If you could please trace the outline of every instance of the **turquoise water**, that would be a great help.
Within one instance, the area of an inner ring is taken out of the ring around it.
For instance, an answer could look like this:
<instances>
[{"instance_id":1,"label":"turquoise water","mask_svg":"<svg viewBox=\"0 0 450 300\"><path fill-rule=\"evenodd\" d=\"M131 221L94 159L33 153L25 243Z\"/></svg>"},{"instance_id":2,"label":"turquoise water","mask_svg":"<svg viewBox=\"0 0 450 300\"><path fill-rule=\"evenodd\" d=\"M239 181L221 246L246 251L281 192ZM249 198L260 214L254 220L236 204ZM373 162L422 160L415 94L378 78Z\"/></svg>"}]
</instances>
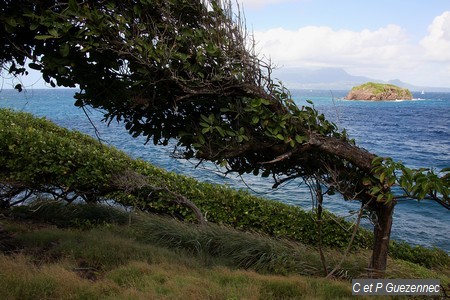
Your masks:
<instances>
[{"instance_id":1,"label":"turquoise water","mask_svg":"<svg viewBox=\"0 0 450 300\"><path fill-rule=\"evenodd\" d=\"M351 137L355 139L357 144L378 155L389 156L402 161L410 167L433 167L439 169L450 166L450 93L430 93L415 95L416 99L412 101L378 102L341 100L347 91L293 91L293 97L299 105L306 104L306 99L314 100L315 107L341 128L345 128ZM298 205L306 209L312 208L308 189L300 182L291 182L274 190L270 189L273 183L270 179L251 176L238 177L230 176L224 177L213 165L205 164L195 168L196 163L172 158L173 147L156 147L152 145L144 145L145 138L131 138L120 124L112 123L109 128L101 122L102 113L91 109L88 113L101 139L105 142L125 151L133 157L145 159L156 165L171 171L191 176L203 181L226 184L235 188L250 189L253 193L292 205ZM449 228L450 222L450 212L433 201L403 201L398 204L395 211L392 234L393 238L415 244L440 247L450 252ZM84 113L73 105L73 90L61 89L29 90L20 94L13 90L0 90L0 107L8 107L32 113L39 116L44 116L62 126L95 135L95 130ZM342 216L348 216L349 212L359 208L358 202L347 202L338 196L331 196L324 201L327 209ZM367 221L364 226L370 227Z\"/></svg>"}]
</instances>

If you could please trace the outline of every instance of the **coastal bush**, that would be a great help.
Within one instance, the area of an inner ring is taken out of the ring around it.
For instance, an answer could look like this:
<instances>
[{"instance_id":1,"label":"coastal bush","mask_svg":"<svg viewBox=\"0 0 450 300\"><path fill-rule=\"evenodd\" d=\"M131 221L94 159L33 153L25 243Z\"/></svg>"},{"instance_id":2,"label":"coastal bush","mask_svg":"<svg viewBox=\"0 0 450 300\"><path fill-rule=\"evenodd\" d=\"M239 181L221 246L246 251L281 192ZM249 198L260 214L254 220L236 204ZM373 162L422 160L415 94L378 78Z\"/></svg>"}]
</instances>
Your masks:
<instances>
[{"instance_id":1,"label":"coastal bush","mask_svg":"<svg viewBox=\"0 0 450 300\"><path fill-rule=\"evenodd\" d=\"M444 251L436 247L430 249L419 245L413 246L405 242L392 241L389 250L389 255L393 258L399 259L411 262L418 264L427 268L450 268L450 256Z\"/></svg>"},{"instance_id":2,"label":"coastal bush","mask_svg":"<svg viewBox=\"0 0 450 300\"><path fill-rule=\"evenodd\" d=\"M99 141L78 132L62 128L43 118L35 118L31 114L1 109L0 114L0 166L0 204L4 207L18 203L35 193L45 193L71 201L79 197L89 202L95 202L99 196L106 194L110 188L111 175L124 171L131 159L123 153L113 148L102 145Z\"/></svg>"}]
</instances>

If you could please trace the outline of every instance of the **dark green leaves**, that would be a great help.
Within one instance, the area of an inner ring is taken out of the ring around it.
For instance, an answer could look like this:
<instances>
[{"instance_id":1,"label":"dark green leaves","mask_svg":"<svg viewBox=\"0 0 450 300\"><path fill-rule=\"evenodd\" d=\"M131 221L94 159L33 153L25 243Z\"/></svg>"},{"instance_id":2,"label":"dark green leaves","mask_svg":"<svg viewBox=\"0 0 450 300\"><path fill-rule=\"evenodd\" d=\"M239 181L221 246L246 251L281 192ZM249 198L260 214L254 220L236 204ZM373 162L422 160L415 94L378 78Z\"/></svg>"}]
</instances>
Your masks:
<instances>
[{"instance_id":1,"label":"dark green leaves","mask_svg":"<svg viewBox=\"0 0 450 300\"><path fill-rule=\"evenodd\" d=\"M69 43L68 45L67 43L62 45L61 45L60 49L60 53L62 57L67 57L69 53L70 49Z\"/></svg>"},{"instance_id":2,"label":"dark green leaves","mask_svg":"<svg viewBox=\"0 0 450 300\"><path fill-rule=\"evenodd\" d=\"M440 175L431 169L424 168L416 169L411 169L405 166L400 162L395 162L390 158L377 157L373 161L374 168L373 171L380 182L371 189L371 193L380 201L384 199L391 200L397 197L407 197L418 200L429 199L445 202L449 202L450 183L447 179L449 167L441 170ZM399 195L394 195L390 192L386 192L388 187L394 186L398 185L404 193Z\"/></svg>"}]
</instances>

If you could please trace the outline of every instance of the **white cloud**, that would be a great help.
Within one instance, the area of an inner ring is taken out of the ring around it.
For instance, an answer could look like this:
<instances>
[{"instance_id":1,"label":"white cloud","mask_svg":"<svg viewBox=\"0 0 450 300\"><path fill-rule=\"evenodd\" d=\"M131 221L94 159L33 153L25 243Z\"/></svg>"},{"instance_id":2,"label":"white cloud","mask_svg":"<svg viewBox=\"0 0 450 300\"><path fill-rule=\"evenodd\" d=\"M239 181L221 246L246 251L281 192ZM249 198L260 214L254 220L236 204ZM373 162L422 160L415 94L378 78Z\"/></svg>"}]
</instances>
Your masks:
<instances>
[{"instance_id":1,"label":"white cloud","mask_svg":"<svg viewBox=\"0 0 450 300\"><path fill-rule=\"evenodd\" d=\"M447 61L450 65L450 11L447 11L442 14L434 19L432 23L428 28L428 35L421 40L420 44L424 47L425 51L425 58L428 59L438 61Z\"/></svg>"},{"instance_id":2,"label":"white cloud","mask_svg":"<svg viewBox=\"0 0 450 300\"><path fill-rule=\"evenodd\" d=\"M280 28L271 29L263 32L254 32L258 52L270 58L276 65L289 67L293 66L310 67L341 67L358 75L374 76L382 72L385 76L375 78L386 79L396 78L396 69L414 68L414 61L413 56L417 54L417 48L409 44L408 36L402 28L396 25L388 25L373 31L365 29L361 31L337 30L324 26L311 26L303 27L295 31L287 30Z\"/></svg>"}]
</instances>

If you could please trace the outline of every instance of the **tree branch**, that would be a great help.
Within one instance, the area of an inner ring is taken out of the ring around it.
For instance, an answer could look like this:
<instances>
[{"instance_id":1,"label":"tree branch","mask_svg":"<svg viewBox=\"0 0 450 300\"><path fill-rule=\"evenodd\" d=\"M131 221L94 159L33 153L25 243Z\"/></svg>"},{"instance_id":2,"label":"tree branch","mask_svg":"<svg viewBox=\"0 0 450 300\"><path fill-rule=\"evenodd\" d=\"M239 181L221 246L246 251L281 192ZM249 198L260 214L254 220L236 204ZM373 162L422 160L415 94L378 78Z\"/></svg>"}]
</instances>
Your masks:
<instances>
[{"instance_id":1,"label":"tree branch","mask_svg":"<svg viewBox=\"0 0 450 300\"><path fill-rule=\"evenodd\" d=\"M352 163L356 167L370 173L373 167L372 162L376 155L369 152L362 148L353 145L349 143L349 141L332 137L323 136L313 132L310 136L309 144L329 154L331 154L346 160Z\"/></svg>"}]
</instances>

